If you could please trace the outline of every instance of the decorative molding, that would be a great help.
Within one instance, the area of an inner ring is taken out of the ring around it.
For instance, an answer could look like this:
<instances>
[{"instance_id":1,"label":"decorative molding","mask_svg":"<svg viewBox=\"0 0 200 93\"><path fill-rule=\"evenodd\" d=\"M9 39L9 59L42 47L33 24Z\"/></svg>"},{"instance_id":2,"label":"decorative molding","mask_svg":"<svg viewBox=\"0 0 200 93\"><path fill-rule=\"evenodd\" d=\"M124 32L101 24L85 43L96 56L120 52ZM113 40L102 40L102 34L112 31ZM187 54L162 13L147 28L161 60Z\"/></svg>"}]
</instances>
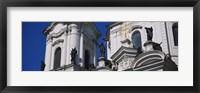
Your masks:
<instances>
[{"instance_id":1,"label":"decorative molding","mask_svg":"<svg viewBox=\"0 0 200 93\"><path fill-rule=\"evenodd\" d=\"M70 24L68 27L68 29L71 33L72 29L73 28L77 28L78 31L78 26L75 24Z\"/></svg>"},{"instance_id":2,"label":"decorative molding","mask_svg":"<svg viewBox=\"0 0 200 93\"><path fill-rule=\"evenodd\" d=\"M123 44L127 42L129 44L131 44L131 41L128 39L124 39L126 40L119 41Z\"/></svg>"},{"instance_id":3,"label":"decorative molding","mask_svg":"<svg viewBox=\"0 0 200 93\"><path fill-rule=\"evenodd\" d=\"M59 37L60 36L63 34L64 34L65 30L67 32L69 31L65 28L61 29L58 33L53 33L48 35L46 42L48 42L50 39Z\"/></svg>"},{"instance_id":4,"label":"decorative molding","mask_svg":"<svg viewBox=\"0 0 200 93\"><path fill-rule=\"evenodd\" d=\"M137 66L139 67L131 68L135 71L154 71L163 69L163 66L164 60L159 60L161 61L157 61L153 63L147 65Z\"/></svg>"},{"instance_id":5,"label":"decorative molding","mask_svg":"<svg viewBox=\"0 0 200 93\"><path fill-rule=\"evenodd\" d=\"M130 67L131 63L129 62L129 58L126 56L125 56L122 62L123 62L123 69L126 69Z\"/></svg>"},{"instance_id":6,"label":"decorative molding","mask_svg":"<svg viewBox=\"0 0 200 93\"><path fill-rule=\"evenodd\" d=\"M64 71L69 68L74 66L74 64L67 64L69 65L65 65L61 66L58 68L50 70L51 71Z\"/></svg>"},{"instance_id":7,"label":"decorative molding","mask_svg":"<svg viewBox=\"0 0 200 93\"><path fill-rule=\"evenodd\" d=\"M44 31L44 33L46 36L54 29L56 25L60 23L64 25L66 23L62 22L52 22Z\"/></svg>"},{"instance_id":8,"label":"decorative molding","mask_svg":"<svg viewBox=\"0 0 200 93\"><path fill-rule=\"evenodd\" d=\"M116 59L120 58L120 55L121 57L124 53L131 54L137 54L137 50L134 48L127 47L121 46L111 57L112 60L118 60Z\"/></svg>"},{"instance_id":9,"label":"decorative molding","mask_svg":"<svg viewBox=\"0 0 200 93\"><path fill-rule=\"evenodd\" d=\"M159 61L164 59L165 55L162 51L156 50L152 51L151 51L144 53L143 53L136 57L134 61L133 60L131 67L134 69L136 67L142 66L141 65L146 63L147 62L151 62L149 61L155 62L156 60Z\"/></svg>"},{"instance_id":10,"label":"decorative molding","mask_svg":"<svg viewBox=\"0 0 200 93\"><path fill-rule=\"evenodd\" d=\"M64 42L64 40L63 39L59 39L57 40L51 45L54 46L59 43Z\"/></svg>"},{"instance_id":11,"label":"decorative molding","mask_svg":"<svg viewBox=\"0 0 200 93\"><path fill-rule=\"evenodd\" d=\"M140 25L135 25L130 29L129 33L137 29L142 29L142 26Z\"/></svg>"},{"instance_id":12,"label":"decorative molding","mask_svg":"<svg viewBox=\"0 0 200 93\"><path fill-rule=\"evenodd\" d=\"M117 31L122 31L121 28L116 28L118 29L110 30L110 34L113 34L119 32Z\"/></svg>"},{"instance_id":13,"label":"decorative molding","mask_svg":"<svg viewBox=\"0 0 200 93\"><path fill-rule=\"evenodd\" d=\"M112 29L114 27L123 23L124 22L115 22L109 25L107 25L108 30L109 29Z\"/></svg>"}]
</instances>

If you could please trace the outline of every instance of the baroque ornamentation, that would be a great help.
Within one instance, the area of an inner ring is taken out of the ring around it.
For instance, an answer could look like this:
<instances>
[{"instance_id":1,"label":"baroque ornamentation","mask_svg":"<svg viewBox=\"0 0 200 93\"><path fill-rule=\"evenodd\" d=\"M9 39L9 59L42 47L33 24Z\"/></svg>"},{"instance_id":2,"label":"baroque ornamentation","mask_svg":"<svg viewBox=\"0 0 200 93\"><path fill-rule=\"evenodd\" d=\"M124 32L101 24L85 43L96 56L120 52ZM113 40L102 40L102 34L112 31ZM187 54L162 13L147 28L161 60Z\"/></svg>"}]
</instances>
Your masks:
<instances>
[{"instance_id":1,"label":"baroque ornamentation","mask_svg":"<svg viewBox=\"0 0 200 93\"><path fill-rule=\"evenodd\" d=\"M132 59L125 56L121 62L120 61L120 66L122 69L123 70L130 68L132 60Z\"/></svg>"},{"instance_id":2,"label":"baroque ornamentation","mask_svg":"<svg viewBox=\"0 0 200 93\"><path fill-rule=\"evenodd\" d=\"M68 30L71 31L73 30L71 29L77 28L78 30L78 26L74 24L73 24L69 26L68 25Z\"/></svg>"},{"instance_id":3,"label":"baroque ornamentation","mask_svg":"<svg viewBox=\"0 0 200 93\"><path fill-rule=\"evenodd\" d=\"M142 26L140 25L136 25L132 27L132 30L131 28L129 32L131 32L136 29L142 29Z\"/></svg>"},{"instance_id":4,"label":"baroque ornamentation","mask_svg":"<svg viewBox=\"0 0 200 93\"><path fill-rule=\"evenodd\" d=\"M52 30L53 29L54 29L56 25L60 23L64 25L66 23L62 22L54 22L49 25L51 26L48 26L46 30L44 32L45 35L49 34Z\"/></svg>"},{"instance_id":5,"label":"baroque ornamentation","mask_svg":"<svg viewBox=\"0 0 200 93\"><path fill-rule=\"evenodd\" d=\"M63 35L65 31L68 31L67 28L65 28L61 29L58 33L53 33L48 36L46 42L53 38L56 38L62 35L62 33Z\"/></svg>"},{"instance_id":6,"label":"baroque ornamentation","mask_svg":"<svg viewBox=\"0 0 200 93\"><path fill-rule=\"evenodd\" d=\"M128 65L129 65L128 58L129 57L124 57L123 62L122 60L123 65L123 69L127 69Z\"/></svg>"},{"instance_id":7,"label":"baroque ornamentation","mask_svg":"<svg viewBox=\"0 0 200 93\"><path fill-rule=\"evenodd\" d=\"M57 40L51 45L54 46L59 43L64 42L64 40L63 39L59 39Z\"/></svg>"}]
</instances>

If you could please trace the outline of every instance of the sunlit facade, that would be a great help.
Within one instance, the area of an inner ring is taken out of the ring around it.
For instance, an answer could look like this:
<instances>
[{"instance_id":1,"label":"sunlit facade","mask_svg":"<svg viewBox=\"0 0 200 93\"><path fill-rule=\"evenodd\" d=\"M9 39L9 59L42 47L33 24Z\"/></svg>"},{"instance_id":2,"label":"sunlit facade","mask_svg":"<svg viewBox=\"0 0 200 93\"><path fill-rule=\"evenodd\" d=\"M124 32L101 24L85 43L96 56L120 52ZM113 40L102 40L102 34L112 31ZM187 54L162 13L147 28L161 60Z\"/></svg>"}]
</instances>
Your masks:
<instances>
[{"instance_id":1,"label":"sunlit facade","mask_svg":"<svg viewBox=\"0 0 200 93\"><path fill-rule=\"evenodd\" d=\"M153 31L153 35L152 42L155 43L160 44L162 51L157 51L160 52L154 55L159 55L158 61L159 60L163 60L163 62L159 63L163 64L164 60L165 56L170 56L170 58L175 64L173 65L178 65L178 22L116 22L108 26L108 30L106 38L107 40L107 58L116 64L118 64L117 67L119 71L130 69L135 69L132 67L138 63L133 63L137 60L135 59L141 59L137 57L142 57L141 55L145 56L144 53L147 53L149 56L152 53L148 54L150 46L145 46L145 43L147 43L147 33L145 28L152 27ZM164 65L159 65L144 70L163 70L163 66ZM146 59L144 58L140 60L149 60L155 58L156 60L156 56L154 58L153 56ZM138 48L142 48L140 49L142 53L143 54L138 55ZM153 54L154 49L150 49L150 50ZM145 64L143 61L140 65L144 63ZM150 62L149 65L151 65Z\"/></svg>"}]
</instances>

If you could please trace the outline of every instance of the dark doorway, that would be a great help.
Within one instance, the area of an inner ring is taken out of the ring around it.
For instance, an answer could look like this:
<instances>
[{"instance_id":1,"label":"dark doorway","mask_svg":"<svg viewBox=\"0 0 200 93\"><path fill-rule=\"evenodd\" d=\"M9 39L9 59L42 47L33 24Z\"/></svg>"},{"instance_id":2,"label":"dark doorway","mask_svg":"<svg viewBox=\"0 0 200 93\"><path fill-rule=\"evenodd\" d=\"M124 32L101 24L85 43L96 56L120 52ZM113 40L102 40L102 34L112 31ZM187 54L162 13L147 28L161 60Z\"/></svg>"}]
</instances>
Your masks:
<instances>
[{"instance_id":1,"label":"dark doorway","mask_svg":"<svg viewBox=\"0 0 200 93\"><path fill-rule=\"evenodd\" d=\"M85 69L89 70L89 65L90 61L89 63L90 59L89 51L87 50L85 50L85 60L84 58L85 65Z\"/></svg>"},{"instance_id":2,"label":"dark doorway","mask_svg":"<svg viewBox=\"0 0 200 93\"><path fill-rule=\"evenodd\" d=\"M60 47L55 50L54 59L54 67L53 68L55 69L60 67L61 55L61 48Z\"/></svg>"}]
</instances>

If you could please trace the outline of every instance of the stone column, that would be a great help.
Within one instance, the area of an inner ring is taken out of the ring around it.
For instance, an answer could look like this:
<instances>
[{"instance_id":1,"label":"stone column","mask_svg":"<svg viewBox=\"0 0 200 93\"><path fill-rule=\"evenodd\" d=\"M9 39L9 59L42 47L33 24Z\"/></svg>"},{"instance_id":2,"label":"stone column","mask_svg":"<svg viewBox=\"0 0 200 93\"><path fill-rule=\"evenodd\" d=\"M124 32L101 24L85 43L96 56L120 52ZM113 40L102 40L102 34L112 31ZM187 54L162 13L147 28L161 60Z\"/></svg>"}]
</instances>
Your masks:
<instances>
[{"instance_id":1,"label":"stone column","mask_svg":"<svg viewBox=\"0 0 200 93\"><path fill-rule=\"evenodd\" d=\"M77 49L76 47L77 51L77 61L76 61L78 65L80 63L79 58L80 60L80 35L81 37L80 32L81 34L80 29L77 34Z\"/></svg>"},{"instance_id":2,"label":"stone column","mask_svg":"<svg viewBox=\"0 0 200 93\"><path fill-rule=\"evenodd\" d=\"M84 59L83 58L83 50L84 52L83 45L83 30L81 30L80 35L80 48L79 46L80 54L79 52L80 56L79 54L80 59L79 57L79 62L81 62L81 66L83 66Z\"/></svg>"},{"instance_id":3,"label":"stone column","mask_svg":"<svg viewBox=\"0 0 200 93\"><path fill-rule=\"evenodd\" d=\"M46 44L46 48L45 59L45 66L46 64L44 72L45 71L49 71L51 68L51 54L52 48L51 43L52 45L52 40L50 36L48 35Z\"/></svg>"},{"instance_id":4,"label":"stone column","mask_svg":"<svg viewBox=\"0 0 200 93\"><path fill-rule=\"evenodd\" d=\"M55 51L55 47L52 46L52 43L51 46L52 47L51 50L51 60L50 64L51 63L50 69L51 71L54 67L54 57ZM52 41L53 43L53 40Z\"/></svg>"},{"instance_id":5,"label":"stone column","mask_svg":"<svg viewBox=\"0 0 200 93\"><path fill-rule=\"evenodd\" d=\"M69 38L69 31L67 31L66 36L66 52L65 50L66 54L66 58L65 56L66 60L66 65L70 64L69 63L69 61L68 61L70 56L69 45L69 41L70 43Z\"/></svg>"},{"instance_id":6,"label":"stone column","mask_svg":"<svg viewBox=\"0 0 200 93\"><path fill-rule=\"evenodd\" d=\"M72 49L75 48L76 48L77 52L78 53L79 53L79 45L80 41L79 36L78 26L75 24L70 24L71 32L71 41L70 39L71 43L70 53ZM78 54L77 53L76 60L77 64L78 62L77 63L79 56L78 58ZM70 61L71 61L71 60L70 59Z\"/></svg>"},{"instance_id":7,"label":"stone column","mask_svg":"<svg viewBox=\"0 0 200 93\"><path fill-rule=\"evenodd\" d=\"M72 43L71 38L71 31L70 27L68 27L69 31L68 32L68 37L67 35L68 39L67 43L68 41L67 45L68 43L67 48L67 52L68 50L67 57L67 64L71 64L71 54L70 56L71 50L71 41Z\"/></svg>"},{"instance_id":8,"label":"stone column","mask_svg":"<svg viewBox=\"0 0 200 93\"><path fill-rule=\"evenodd\" d=\"M61 56L61 66L66 65L66 55L67 51L66 53L67 49L67 36L66 29L67 31L67 26L65 25L63 29L61 30L65 32L63 33L64 41L62 47L63 47L61 53L62 51Z\"/></svg>"},{"instance_id":9,"label":"stone column","mask_svg":"<svg viewBox=\"0 0 200 93\"><path fill-rule=\"evenodd\" d=\"M94 55L93 62L94 66L96 66L96 58L97 54L96 49L96 42L94 42L94 51L93 49L94 53L93 51Z\"/></svg>"}]
</instances>

